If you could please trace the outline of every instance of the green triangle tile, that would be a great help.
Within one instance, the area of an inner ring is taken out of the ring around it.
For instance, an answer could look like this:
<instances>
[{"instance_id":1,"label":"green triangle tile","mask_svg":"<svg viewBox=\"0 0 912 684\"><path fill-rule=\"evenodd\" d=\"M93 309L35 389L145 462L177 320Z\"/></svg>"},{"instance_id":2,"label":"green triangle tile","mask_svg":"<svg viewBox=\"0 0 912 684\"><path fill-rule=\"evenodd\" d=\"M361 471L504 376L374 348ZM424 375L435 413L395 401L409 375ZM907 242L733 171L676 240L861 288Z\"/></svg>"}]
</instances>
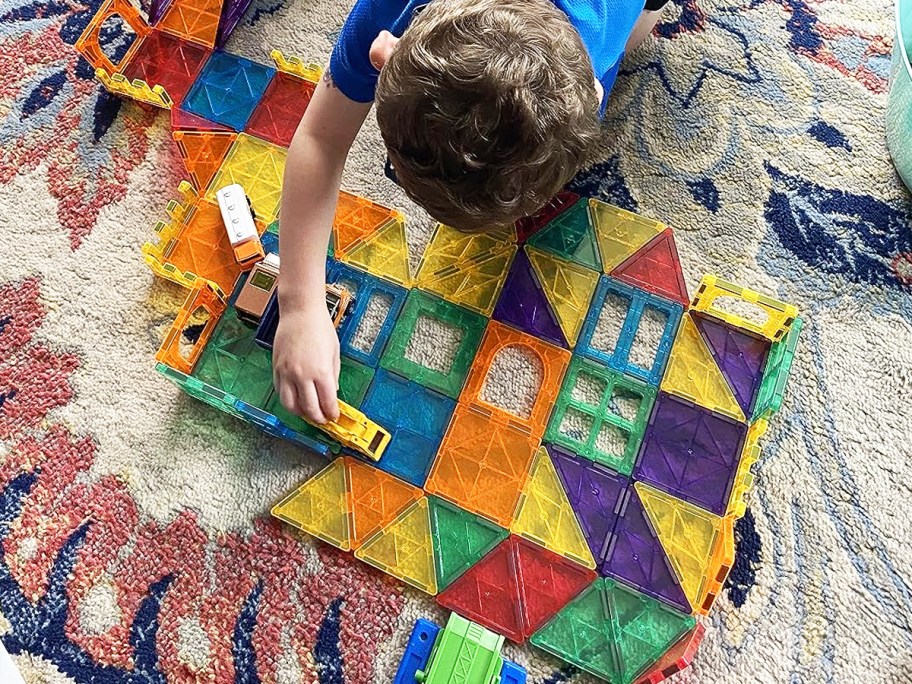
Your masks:
<instances>
[{"instance_id":1,"label":"green triangle tile","mask_svg":"<svg viewBox=\"0 0 912 684\"><path fill-rule=\"evenodd\" d=\"M595 234L590 224L587 201L583 199L563 213L527 241L529 245L548 251L595 270L601 270L601 263Z\"/></svg>"},{"instance_id":2,"label":"green triangle tile","mask_svg":"<svg viewBox=\"0 0 912 684\"><path fill-rule=\"evenodd\" d=\"M506 530L465 510L454 506L435 497L429 497L431 504L431 525L438 584L440 590L447 586L484 556L509 534Z\"/></svg>"},{"instance_id":3,"label":"green triangle tile","mask_svg":"<svg viewBox=\"0 0 912 684\"><path fill-rule=\"evenodd\" d=\"M622 682L630 682L646 668L652 666L681 636L696 624L695 617L677 611L666 604L627 587L609 580L605 587L607 602L611 616L619 656L620 670L618 679Z\"/></svg>"},{"instance_id":4,"label":"green triangle tile","mask_svg":"<svg viewBox=\"0 0 912 684\"><path fill-rule=\"evenodd\" d=\"M615 634L606 599L606 586L614 583L601 577L566 606L543 627L531 637L531 643L546 651L612 683L617 684L620 672Z\"/></svg>"}]
</instances>

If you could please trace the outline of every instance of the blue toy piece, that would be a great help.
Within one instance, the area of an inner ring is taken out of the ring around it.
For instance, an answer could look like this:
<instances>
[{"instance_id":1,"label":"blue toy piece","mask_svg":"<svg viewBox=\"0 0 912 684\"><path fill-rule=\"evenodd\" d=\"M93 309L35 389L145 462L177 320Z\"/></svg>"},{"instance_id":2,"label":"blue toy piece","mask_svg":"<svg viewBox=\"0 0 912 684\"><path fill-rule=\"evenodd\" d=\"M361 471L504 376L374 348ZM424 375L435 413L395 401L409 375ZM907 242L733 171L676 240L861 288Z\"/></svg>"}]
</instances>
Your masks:
<instances>
[{"instance_id":1,"label":"blue toy piece","mask_svg":"<svg viewBox=\"0 0 912 684\"><path fill-rule=\"evenodd\" d=\"M338 329L342 353L372 368L377 368L382 353L405 301L408 290L359 270L354 269L340 262L330 259L326 282L345 286L354 297L354 303L349 313ZM377 297L386 299L389 304L385 317L374 339L373 346L367 351L356 346L355 338L360 324L365 317L372 302Z\"/></svg>"},{"instance_id":2,"label":"blue toy piece","mask_svg":"<svg viewBox=\"0 0 912 684\"><path fill-rule=\"evenodd\" d=\"M417 673L425 668L429 659L436 639L441 628L435 624L420 617L415 623L407 644L405 652L394 677L393 684L415 684Z\"/></svg>"},{"instance_id":3,"label":"blue toy piece","mask_svg":"<svg viewBox=\"0 0 912 684\"><path fill-rule=\"evenodd\" d=\"M247 59L219 51L214 51L204 66L185 99L181 109L229 127L236 131L243 131L249 119L264 93L276 70L272 68Z\"/></svg>"},{"instance_id":4,"label":"blue toy piece","mask_svg":"<svg viewBox=\"0 0 912 684\"><path fill-rule=\"evenodd\" d=\"M455 401L435 391L403 378L382 368L378 368L360 410L372 420L383 426L391 435L391 441L376 466L419 487L423 486L432 462L456 405Z\"/></svg>"},{"instance_id":5,"label":"blue toy piece","mask_svg":"<svg viewBox=\"0 0 912 684\"><path fill-rule=\"evenodd\" d=\"M436 682L442 681L427 670L436 648L441 646L441 632L453 634L454 620L466 625L472 625L470 629L487 635L493 639L496 635L481 627L452 614L446 632L434 623L422 618L416 620L392 684L415 684L425 681L429 675ZM458 637L437 654L437 658L445 659L439 663L440 671L447 673L443 676L447 682L460 682L460 684L526 684L527 676L525 669L515 663L503 660L498 676L487 681L480 681L479 677L472 675L467 676L463 672L478 671L469 664L486 655L492 655L500 660L500 646L491 651L477 643L461 647L462 638ZM457 663L449 660L455 656L458 658L463 674L456 674ZM496 642L501 645L504 637L497 637Z\"/></svg>"},{"instance_id":6,"label":"blue toy piece","mask_svg":"<svg viewBox=\"0 0 912 684\"><path fill-rule=\"evenodd\" d=\"M273 293L261 317L255 332L254 340L257 345L265 349L272 350L279 321L279 309L277 295Z\"/></svg>"},{"instance_id":7,"label":"blue toy piece","mask_svg":"<svg viewBox=\"0 0 912 684\"><path fill-rule=\"evenodd\" d=\"M656 387L660 383L684 308L679 304L651 294L607 276L601 277L577 344L577 352L581 352L586 357L599 362L619 372L626 373ZM644 314L648 308L666 315L665 325L651 365L644 367L636 364L629 358ZM627 312L619 335L611 352L593 346L593 337L606 300L609 295L613 295L627 302Z\"/></svg>"}]
</instances>

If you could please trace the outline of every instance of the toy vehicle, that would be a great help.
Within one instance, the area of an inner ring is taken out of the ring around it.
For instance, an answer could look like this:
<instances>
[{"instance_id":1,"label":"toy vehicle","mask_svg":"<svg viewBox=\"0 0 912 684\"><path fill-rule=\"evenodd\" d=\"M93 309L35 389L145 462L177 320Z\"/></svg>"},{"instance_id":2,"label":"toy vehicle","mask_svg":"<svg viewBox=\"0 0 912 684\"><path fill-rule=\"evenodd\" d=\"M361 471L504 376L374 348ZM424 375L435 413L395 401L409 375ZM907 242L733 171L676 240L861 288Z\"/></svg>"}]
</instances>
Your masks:
<instances>
[{"instance_id":1,"label":"toy vehicle","mask_svg":"<svg viewBox=\"0 0 912 684\"><path fill-rule=\"evenodd\" d=\"M340 415L336 421L320 424L307 421L315 427L325 432L345 446L358 452L375 461L380 459L391 439L391 434L360 411L344 402L339 401Z\"/></svg>"},{"instance_id":2,"label":"toy vehicle","mask_svg":"<svg viewBox=\"0 0 912 684\"><path fill-rule=\"evenodd\" d=\"M273 293L258 321L249 321L258 325L254 340L258 345L266 349L272 349L279 320L279 309L277 296ZM326 284L326 304L335 328L339 327L350 309L354 299L347 289L342 286Z\"/></svg>"},{"instance_id":3,"label":"toy vehicle","mask_svg":"<svg viewBox=\"0 0 912 684\"><path fill-rule=\"evenodd\" d=\"M280 262L277 254L269 253L264 259L254 265L238 295L234 305L239 319L254 325L258 324L275 294L277 288Z\"/></svg>"},{"instance_id":4,"label":"toy vehicle","mask_svg":"<svg viewBox=\"0 0 912 684\"><path fill-rule=\"evenodd\" d=\"M238 264L244 266L264 258L264 253L256 226L250 202L242 186L238 184L233 184L217 190L216 196L224 223Z\"/></svg>"},{"instance_id":5,"label":"toy vehicle","mask_svg":"<svg viewBox=\"0 0 912 684\"><path fill-rule=\"evenodd\" d=\"M504 660L500 652L505 638L452 612L444 629L427 620L419 618L416 622L392 684L502 684L525 684L527 677L526 670L514 663Z\"/></svg>"}]
</instances>

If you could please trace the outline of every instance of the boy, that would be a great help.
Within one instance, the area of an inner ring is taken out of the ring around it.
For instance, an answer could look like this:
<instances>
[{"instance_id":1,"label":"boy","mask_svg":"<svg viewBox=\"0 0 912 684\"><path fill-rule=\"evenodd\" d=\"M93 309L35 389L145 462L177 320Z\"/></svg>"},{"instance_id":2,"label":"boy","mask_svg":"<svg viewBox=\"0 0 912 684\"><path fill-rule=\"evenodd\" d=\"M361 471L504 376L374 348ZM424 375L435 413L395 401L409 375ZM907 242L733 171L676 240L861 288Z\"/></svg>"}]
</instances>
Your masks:
<instances>
[{"instance_id":1,"label":"boy","mask_svg":"<svg viewBox=\"0 0 912 684\"><path fill-rule=\"evenodd\" d=\"M319 423L338 418L339 343L324 302L325 257L343 166L352 143L375 99L379 127L399 183L408 195L436 220L466 231L506 225L539 209L576 174L597 137L600 117L625 50L634 48L652 29L666 0L617 0L356 0L331 56L330 64L312 99L289 148L281 210L281 279L278 292L281 316L274 346L274 381L284 407Z\"/></svg>"}]
</instances>

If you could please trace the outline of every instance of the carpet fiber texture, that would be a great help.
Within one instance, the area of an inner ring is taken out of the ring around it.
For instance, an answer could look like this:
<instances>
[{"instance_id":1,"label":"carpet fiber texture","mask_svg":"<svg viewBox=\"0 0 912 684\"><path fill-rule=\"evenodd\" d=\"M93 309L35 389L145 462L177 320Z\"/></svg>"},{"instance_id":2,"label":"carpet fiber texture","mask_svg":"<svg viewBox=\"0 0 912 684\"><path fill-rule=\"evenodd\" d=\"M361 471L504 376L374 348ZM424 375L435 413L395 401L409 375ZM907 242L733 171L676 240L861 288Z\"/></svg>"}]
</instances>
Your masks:
<instances>
[{"instance_id":1,"label":"carpet fiber texture","mask_svg":"<svg viewBox=\"0 0 912 684\"><path fill-rule=\"evenodd\" d=\"M445 618L432 601L325 547L292 538L267 518L268 506L319 467L320 461L183 395L153 370L152 356L179 303L179 290L152 277L139 254L182 174L166 117L105 95L71 47L98 7L98 0L1 0L0 5L0 626L0 637L29 684L84 682L252 682L357 684L389 682L415 617ZM600 161L574 181L575 189L672 224L690 287L711 272L799 305L806 323L785 408L770 432L750 510L737 526L737 563L711 617L703 647L681 682L912 682L912 534L910 530L912 401L912 240L909 198L894 173L884 143L883 124L892 39L892 7L884 0L676 0L648 44L627 59L613 96ZM325 61L349 0L255 0L228 48L264 62L271 48ZM373 122L360 135L344 178L345 188L404 210L414 258L427 243L433 225L381 173L385 156ZM532 649L510 647L507 654L529 668L536 684L591 680ZM508 363L492 381L515 395Z\"/></svg>"}]
</instances>

